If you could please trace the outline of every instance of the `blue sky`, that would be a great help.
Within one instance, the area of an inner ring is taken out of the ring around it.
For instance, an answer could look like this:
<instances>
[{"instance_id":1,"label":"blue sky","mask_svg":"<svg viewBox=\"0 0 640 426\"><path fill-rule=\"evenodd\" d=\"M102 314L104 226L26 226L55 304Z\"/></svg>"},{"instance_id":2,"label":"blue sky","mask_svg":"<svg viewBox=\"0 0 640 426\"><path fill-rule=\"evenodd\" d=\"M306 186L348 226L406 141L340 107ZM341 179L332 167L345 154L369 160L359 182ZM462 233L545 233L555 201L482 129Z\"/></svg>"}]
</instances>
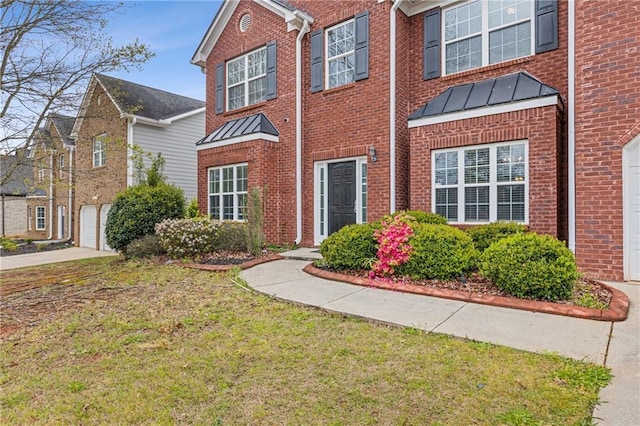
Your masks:
<instances>
[{"instance_id":1,"label":"blue sky","mask_svg":"<svg viewBox=\"0 0 640 426\"><path fill-rule=\"evenodd\" d=\"M148 46L157 55L144 65L142 71L133 70L129 72L109 73L114 77L202 100L205 100L205 75L201 73L200 68L189 62L207 30L222 2L218 0L184 1L143 1L125 1L120 13L110 19L106 31L116 45L128 44L137 39Z\"/></svg>"}]
</instances>

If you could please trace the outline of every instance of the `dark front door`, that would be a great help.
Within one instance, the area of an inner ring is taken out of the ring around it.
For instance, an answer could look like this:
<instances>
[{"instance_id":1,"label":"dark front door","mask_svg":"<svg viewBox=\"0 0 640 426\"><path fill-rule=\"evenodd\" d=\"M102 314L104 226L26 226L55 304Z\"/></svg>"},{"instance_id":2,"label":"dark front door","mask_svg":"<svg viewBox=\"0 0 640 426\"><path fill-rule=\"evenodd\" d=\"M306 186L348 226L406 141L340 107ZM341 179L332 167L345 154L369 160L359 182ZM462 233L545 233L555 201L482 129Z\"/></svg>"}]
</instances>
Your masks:
<instances>
[{"instance_id":1,"label":"dark front door","mask_svg":"<svg viewBox=\"0 0 640 426\"><path fill-rule=\"evenodd\" d=\"M356 223L355 203L356 197L356 161L347 161L349 162L331 163L328 166L328 179L329 229L329 235L347 225Z\"/></svg>"}]
</instances>

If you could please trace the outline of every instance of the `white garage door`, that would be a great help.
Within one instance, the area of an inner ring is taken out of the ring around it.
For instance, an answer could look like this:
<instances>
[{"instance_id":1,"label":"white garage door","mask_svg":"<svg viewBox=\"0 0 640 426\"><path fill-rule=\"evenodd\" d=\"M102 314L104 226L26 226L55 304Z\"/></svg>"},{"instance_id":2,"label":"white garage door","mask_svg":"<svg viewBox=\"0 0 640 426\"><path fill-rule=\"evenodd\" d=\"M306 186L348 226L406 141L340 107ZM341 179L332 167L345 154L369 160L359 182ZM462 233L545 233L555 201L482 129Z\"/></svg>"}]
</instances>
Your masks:
<instances>
[{"instance_id":1,"label":"white garage door","mask_svg":"<svg viewBox=\"0 0 640 426\"><path fill-rule=\"evenodd\" d=\"M96 206L92 205L81 206L80 213L80 246L95 249L96 247L96 219L97 213Z\"/></svg>"},{"instance_id":2,"label":"white garage door","mask_svg":"<svg viewBox=\"0 0 640 426\"><path fill-rule=\"evenodd\" d=\"M636 140L627 145L624 152L624 159L623 163L625 168L624 182L625 224L624 230L625 248L625 279L633 281L640 281L640 135Z\"/></svg>"},{"instance_id":3,"label":"white garage door","mask_svg":"<svg viewBox=\"0 0 640 426\"><path fill-rule=\"evenodd\" d=\"M110 203L101 206L100 213L100 250L107 251L112 251L111 247L108 246L106 239L106 227L107 215L111 207Z\"/></svg>"}]
</instances>

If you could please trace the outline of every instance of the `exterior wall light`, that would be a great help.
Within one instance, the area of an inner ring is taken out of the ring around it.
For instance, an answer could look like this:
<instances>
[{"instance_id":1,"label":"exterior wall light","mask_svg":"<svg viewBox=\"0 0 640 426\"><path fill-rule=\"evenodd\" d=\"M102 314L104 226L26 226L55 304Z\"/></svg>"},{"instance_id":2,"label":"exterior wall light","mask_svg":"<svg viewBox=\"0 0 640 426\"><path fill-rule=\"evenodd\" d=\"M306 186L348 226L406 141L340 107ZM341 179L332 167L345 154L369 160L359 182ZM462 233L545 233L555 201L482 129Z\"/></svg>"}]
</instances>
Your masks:
<instances>
[{"instance_id":1,"label":"exterior wall light","mask_svg":"<svg viewBox=\"0 0 640 426\"><path fill-rule=\"evenodd\" d=\"M369 155L372 162L377 162L377 158L378 159L376 150L374 146L371 146L369 149Z\"/></svg>"}]
</instances>

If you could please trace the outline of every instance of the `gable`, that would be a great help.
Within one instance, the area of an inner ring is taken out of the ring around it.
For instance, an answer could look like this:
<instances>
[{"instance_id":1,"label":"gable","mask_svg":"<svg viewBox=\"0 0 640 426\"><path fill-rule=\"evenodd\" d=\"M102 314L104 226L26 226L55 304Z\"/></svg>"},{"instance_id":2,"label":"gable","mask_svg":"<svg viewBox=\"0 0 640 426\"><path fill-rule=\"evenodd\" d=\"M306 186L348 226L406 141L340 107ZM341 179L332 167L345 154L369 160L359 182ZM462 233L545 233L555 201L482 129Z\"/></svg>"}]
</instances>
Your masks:
<instances>
[{"instance_id":1,"label":"gable","mask_svg":"<svg viewBox=\"0 0 640 426\"><path fill-rule=\"evenodd\" d=\"M191 63L200 66L203 70L206 66L206 60L213 49L237 8L240 2L236 1L225 0L218 11L207 31L191 59ZM252 1L284 19L288 32L301 29L305 20L310 23L314 22L312 18L283 0L252 0Z\"/></svg>"}]
</instances>

